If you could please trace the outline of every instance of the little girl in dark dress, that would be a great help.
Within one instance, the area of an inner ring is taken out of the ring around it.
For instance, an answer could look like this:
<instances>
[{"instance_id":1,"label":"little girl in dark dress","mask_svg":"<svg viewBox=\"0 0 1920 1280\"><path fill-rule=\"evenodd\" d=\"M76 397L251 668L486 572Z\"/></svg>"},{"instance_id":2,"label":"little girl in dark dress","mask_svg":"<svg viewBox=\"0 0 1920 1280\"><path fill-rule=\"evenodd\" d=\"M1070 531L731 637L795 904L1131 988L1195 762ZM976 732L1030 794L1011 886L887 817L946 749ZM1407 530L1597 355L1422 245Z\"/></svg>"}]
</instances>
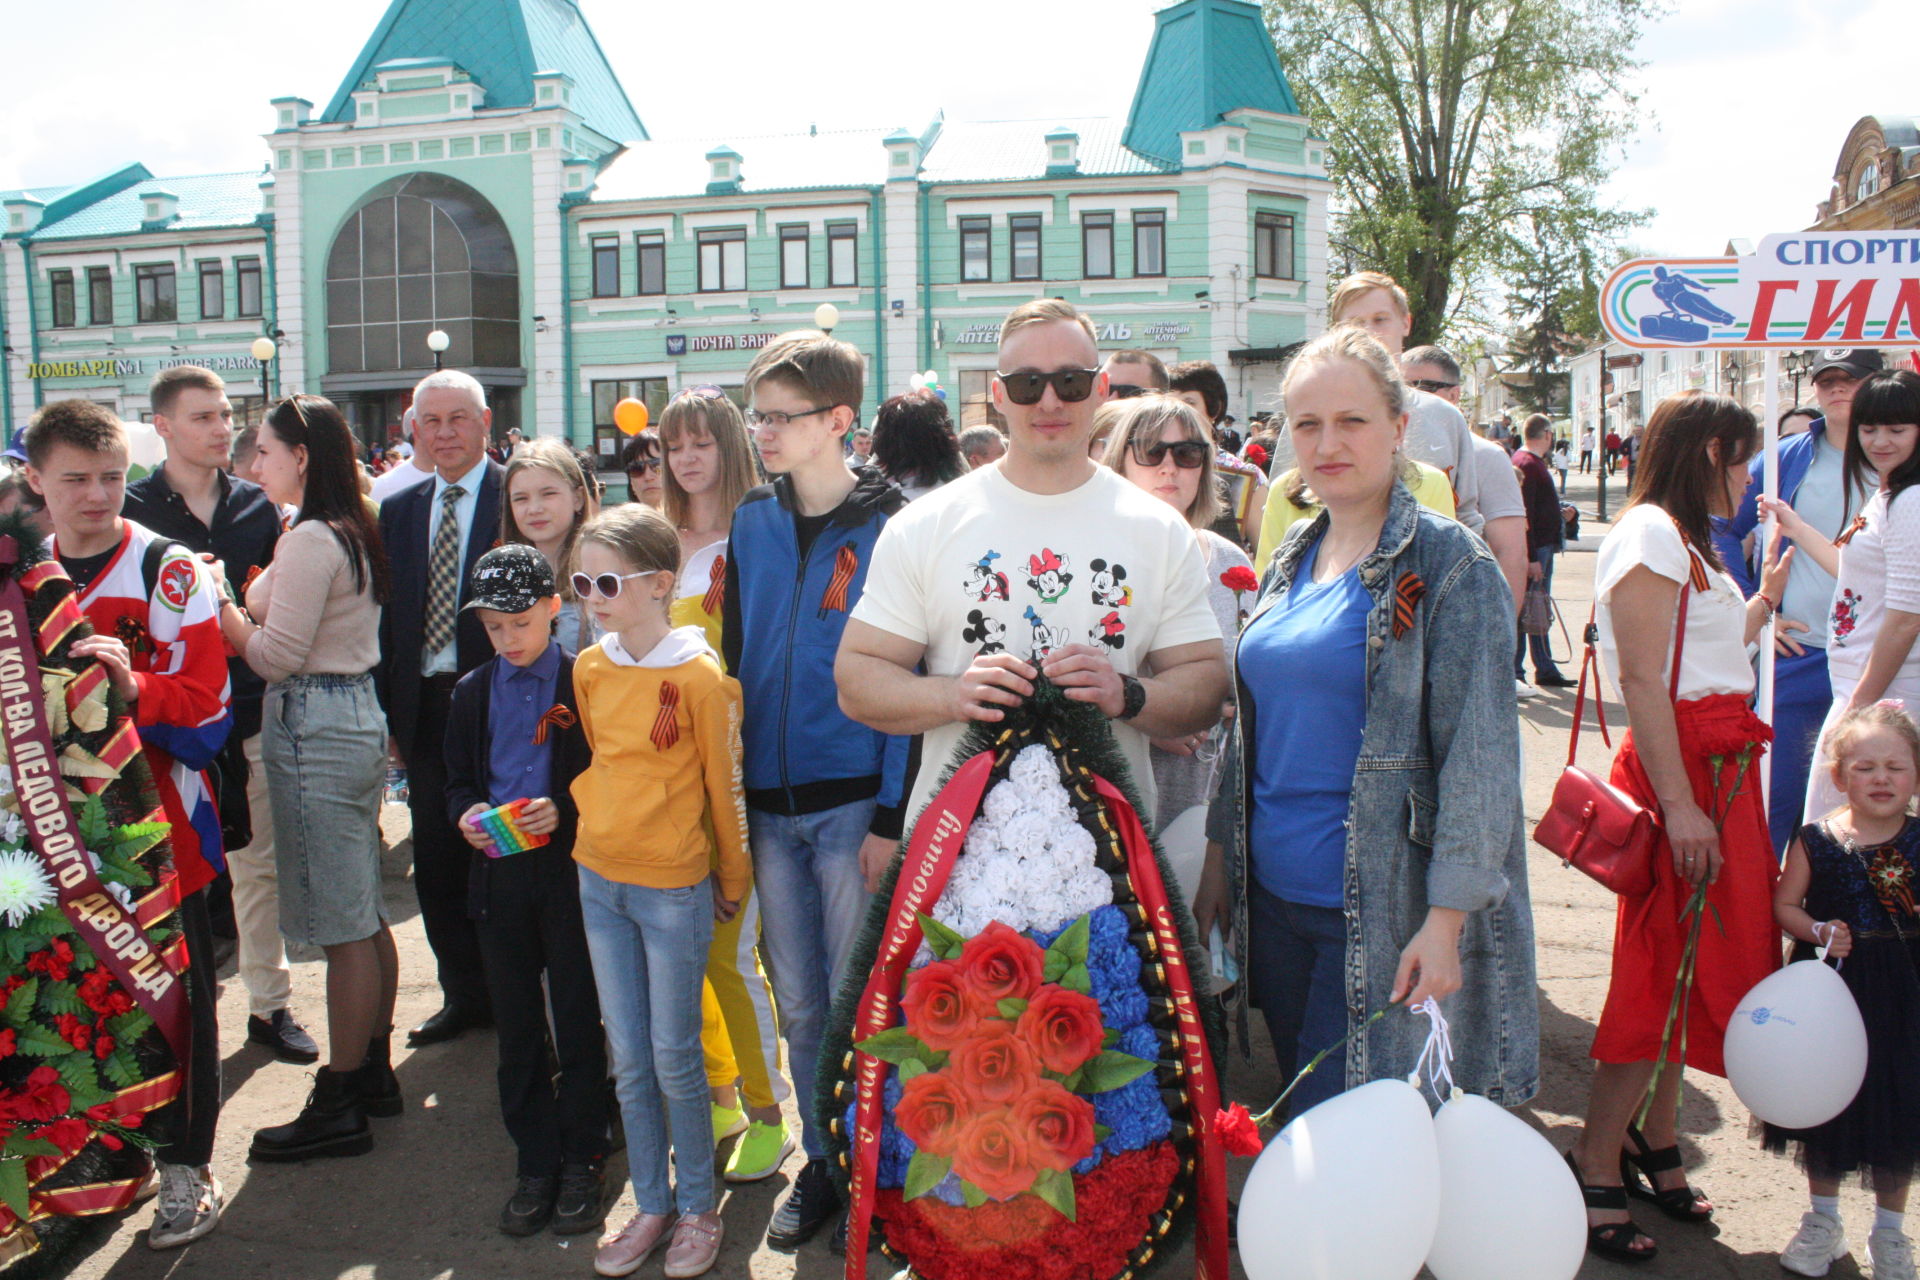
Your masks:
<instances>
[{"instance_id":1,"label":"little girl in dark dress","mask_svg":"<svg viewBox=\"0 0 1920 1280\"><path fill-rule=\"evenodd\" d=\"M1847 805L1801 828L1789 850L1775 896L1775 919L1796 942L1794 960L1813 958L1815 946L1825 945L1860 1008L1870 1046L1865 1079L1854 1101L1834 1119L1804 1131L1765 1126L1766 1147L1780 1153L1794 1146L1809 1178L1811 1209L1780 1258L1784 1270L1817 1278L1849 1250L1840 1220L1838 1195L1841 1179L1857 1171L1876 1191L1878 1209L1868 1242L1875 1280L1915 1280L1913 1248L1902 1226L1909 1182L1920 1152L1920 920L1914 896L1920 887L1920 820L1909 814L1920 779L1920 729L1897 703L1884 702L1850 711L1829 733L1823 749Z\"/></svg>"}]
</instances>

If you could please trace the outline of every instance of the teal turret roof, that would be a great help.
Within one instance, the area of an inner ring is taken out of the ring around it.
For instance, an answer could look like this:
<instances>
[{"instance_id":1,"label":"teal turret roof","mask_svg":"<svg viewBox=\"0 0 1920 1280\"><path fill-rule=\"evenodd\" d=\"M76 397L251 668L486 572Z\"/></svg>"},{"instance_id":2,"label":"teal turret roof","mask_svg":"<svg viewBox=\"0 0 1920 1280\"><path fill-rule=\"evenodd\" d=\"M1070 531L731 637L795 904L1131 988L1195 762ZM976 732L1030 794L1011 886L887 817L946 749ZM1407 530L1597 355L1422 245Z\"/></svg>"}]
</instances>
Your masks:
<instances>
[{"instance_id":1,"label":"teal turret roof","mask_svg":"<svg viewBox=\"0 0 1920 1280\"><path fill-rule=\"evenodd\" d=\"M1297 116L1299 109L1257 5L1239 0L1183 0L1157 12L1155 33L1139 79L1123 139L1129 149L1173 163L1181 160L1179 133L1211 128L1228 112L1244 107Z\"/></svg>"},{"instance_id":2,"label":"teal turret roof","mask_svg":"<svg viewBox=\"0 0 1920 1280\"><path fill-rule=\"evenodd\" d=\"M453 62L486 89L486 107L531 107L535 102L533 76L558 70L572 79L572 106L589 127L617 142L641 141L649 137L575 0L394 0L321 117L326 122L349 123L355 118L350 94L365 86L378 66L400 62Z\"/></svg>"},{"instance_id":3,"label":"teal turret roof","mask_svg":"<svg viewBox=\"0 0 1920 1280\"><path fill-rule=\"evenodd\" d=\"M85 203L71 206L63 199L50 203L41 224L31 238L36 242L132 234L148 229L144 222L144 194L163 191L178 198L177 216L167 224L167 230L193 230L252 226L263 207L260 171L151 179L143 166L135 165L139 176Z\"/></svg>"}]
</instances>

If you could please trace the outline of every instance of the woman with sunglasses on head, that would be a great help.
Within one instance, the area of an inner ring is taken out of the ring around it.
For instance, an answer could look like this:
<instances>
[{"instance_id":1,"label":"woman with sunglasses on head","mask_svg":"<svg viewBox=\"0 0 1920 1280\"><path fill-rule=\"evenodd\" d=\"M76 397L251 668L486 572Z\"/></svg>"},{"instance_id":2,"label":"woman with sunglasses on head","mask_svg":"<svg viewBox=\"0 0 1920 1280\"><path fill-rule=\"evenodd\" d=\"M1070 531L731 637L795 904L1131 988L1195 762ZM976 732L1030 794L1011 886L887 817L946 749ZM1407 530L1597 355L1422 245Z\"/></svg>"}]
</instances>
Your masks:
<instances>
[{"instance_id":1,"label":"woman with sunglasses on head","mask_svg":"<svg viewBox=\"0 0 1920 1280\"><path fill-rule=\"evenodd\" d=\"M755 949L759 934L758 900L750 889L741 895L741 911L713 929L702 996L702 1037L716 1145L738 1135L723 1171L727 1182L756 1182L772 1175L793 1147L778 1105L791 1091L779 1074L777 1029L772 998ZM662 411L657 426L666 457L664 514L678 534L682 560L669 618L675 627L699 627L714 655L722 651L727 546L735 507L759 479L741 410L717 386L703 385L680 390Z\"/></svg>"},{"instance_id":2,"label":"woman with sunglasses on head","mask_svg":"<svg viewBox=\"0 0 1920 1280\"><path fill-rule=\"evenodd\" d=\"M1511 674L1512 604L1506 581L1485 545L1459 524L1422 509L1401 479L1410 395L1388 350L1366 332L1343 326L1307 345L1283 381L1296 458L1322 509L1291 531L1267 573L1237 648L1237 706L1228 770L1210 832L1228 856L1210 860L1194 909L1201 930L1232 912L1231 932L1252 1005L1263 1011L1284 1080L1322 1051L1331 1051L1290 1100L1295 1115L1344 1090L1414 1070L1431 1024L1402 1010L1370 1023L1367 1016L1394 1003L1440 1002L1452 1030L1452 1074L1462 1088L1508 1107L1526 1101L1538 1087L1538 1022Z\"/></svg>"},{"instance_id":3,"label":"woman with sunglasses on head","mask_svg":"<svg viewBox=\"0 0 1920 1280\"><path fill-rule=\"evenodd\" d=\"M660 510L664 502L664 476L665 462L662 445L658 435L653 429L645 429L631 436L621 450L621 464L629 482L630 500Z\"/></svg>"},{"instance_id":4,"label":"woman with sunglasses on head","mask_svg":"<svg viewBox=\"0 0 1920 1280\"><path fill-rule=\"evenodd\" d=\"M1194 530L1204 562L1208 601L1222 630L1224 654L1231 674L1233 642L1239 631L1243 595L1255 581L1249 558L1239 546L1210 528L1221 510L1220 492L1214 481L1214 450L1208 430L1192 408L1173 396L1159 394L1106 403L1095 415L1095 432L1108 428L1108 446L1103 463L1143 490L1174 508ZM1218 751L1209 749L1215 734L1211 731L1153 740L1152 765L1158 797L1153 833L1160 837L1181 814L1212 801L1218 780ZM1126 596L1124 579L1103 584L1116 602ZM1190 850L1167 850L1176 861ZM1096 569L1096 590L1103 589Z\"/></svg>"},{"instance_id":5,"label":"woman with sunglasses on head","mask_svg":"<svg viewBox=\"0 0 1920 1280\"><path fill-rule=\"evenodd\" d=\"M502 506L502 537L505 542L533 545L551 565L562 604L555 620L555 636L567 652L577 655L598 638L598 631L570 584L576 538L582 526L599 512L596 489L571 450L557 439L536 439L522 443L507 462L504 487L507 501Z\"/></svg>"},{"instance_id":6,"label":"woman with sunglasses on head","mask_svg":"<svg viewBox=\"0 0 1920 1280\"><path fill-rule=\"evenodd\" d=\"M290 941L323 948L327 962L328 1060L296 1120L255 1133L252 1158L281 1162L363 1154L374 1146L367 1116L397 1116L403 1104L388 1050L399 965L381 892L379 815L387 749L387 725L374 691L380 612L388 587L387 562L370 504L361 496L352 435L338 408L324 398L296 394L272 408L258 433L255 471L272 502L299 512L267 568L243 587L245 609L227 597L219 617L227 642L267 681L261 751L271 798L281 929Z\"/></svg>"}]
</instances>

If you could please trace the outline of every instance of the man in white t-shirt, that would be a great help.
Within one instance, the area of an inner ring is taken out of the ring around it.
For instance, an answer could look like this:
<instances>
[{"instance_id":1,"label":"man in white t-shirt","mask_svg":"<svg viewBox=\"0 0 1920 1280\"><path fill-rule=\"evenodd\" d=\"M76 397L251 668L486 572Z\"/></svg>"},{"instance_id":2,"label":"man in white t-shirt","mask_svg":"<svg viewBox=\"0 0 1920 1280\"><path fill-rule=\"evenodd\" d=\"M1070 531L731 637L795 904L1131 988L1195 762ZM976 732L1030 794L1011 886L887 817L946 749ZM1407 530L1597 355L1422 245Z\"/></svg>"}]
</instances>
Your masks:
<instances>
[{"instance_id":1,"label":"man in white t-shirt","mask_svg":"<svg viewBox=\"0 0 1920 1280\"><path fill-rule=\"evenodd\" d=\"M924 807L970 720L996 721L1032 692L1039 675L1109 715L1148 814L1155 804L1148 741L1201 734L1219 719L1229 685L1198 540L1176 511L1086 457L1094 412L1108 394L1092 327L1070 304L1048 298L1017 307L1002 325L993 400L1009 426L1008 451L999 466L973 472L916 501L888 522L875 547L864 593L845 628L835 669L840 705L853 718L887 733L927 735L909 815Z\"/></svg>"},{"instance_id":2,"label":"man in white t-shirt","mask_svg":"<svg viewBox=\"0 0 1920 1280\"><path fill-rule=\"evenodd\" d=\"M434 475L433 464L423 451L416 451L404 440L396 447L405 460L373 480L370 496L375 503L380 503L401 490L426 481ZM410 439L413 433L414 411L410 406L405 413L402 426L403 433Z\"/></svg>"}]
</instances>

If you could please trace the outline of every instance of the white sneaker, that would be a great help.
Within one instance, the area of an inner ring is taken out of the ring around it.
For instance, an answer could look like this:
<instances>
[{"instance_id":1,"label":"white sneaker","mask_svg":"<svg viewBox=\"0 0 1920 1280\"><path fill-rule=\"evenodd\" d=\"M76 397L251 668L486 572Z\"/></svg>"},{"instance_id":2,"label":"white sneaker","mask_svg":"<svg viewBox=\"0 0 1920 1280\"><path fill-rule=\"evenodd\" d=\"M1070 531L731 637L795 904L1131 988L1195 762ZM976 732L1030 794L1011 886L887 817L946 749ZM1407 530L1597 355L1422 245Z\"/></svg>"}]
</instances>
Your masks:
<instances>
[{"instance_id":1,"label":"white sneaker","mask_svg":"<svg viewBox=\"0 0 1920 1280\"><path fill-rule=\"evenodd\" d=\"M1529 699L1538 696L1539 692L1533 685L1524 680L1516 679L1516 696L1521 699Z\"/></svg>"},{"instance_id":2,"label":"white sneaker","mask_svg":"<svg viewBox=\"0 0 1920 1280\"><path fill-rule=\"evenodd\" d=\"M1871 1232L1868 1241L1873 1280L1916 1280L1913 1243L1907 1236L1894 1228L1884 1227Z\"/></svg>"},{"instance_id":3,"label":"white sneaker","mask_svg":"<svg viewBox=\"0 0 1920 1280\"><path fill-rule=\"evenodd\" d=\"M1846 1255L1850 1250L1841 1225L1837 1220L1823 1213L1809 1211L1803 1215L1801 1226L1779 1257L1780 1265L1789 1272L1808 1277L1821 1277L1827 1274L1832 1262Z\"/></svg>"},{"instance_id":4,"label":"white sneaker","mask_svg":"<svg viewBox=\"0 0 1920 1280\"><path fill-rule=\"evenodd\" d=\"M160 1191L148 1237L150 1247L157 1250L176 1247L208 1234L217 1226L224 1210L224 1191L209 1167L204 1171L188 1165L159 1163Z\"/></svg>"}]
</instances>

